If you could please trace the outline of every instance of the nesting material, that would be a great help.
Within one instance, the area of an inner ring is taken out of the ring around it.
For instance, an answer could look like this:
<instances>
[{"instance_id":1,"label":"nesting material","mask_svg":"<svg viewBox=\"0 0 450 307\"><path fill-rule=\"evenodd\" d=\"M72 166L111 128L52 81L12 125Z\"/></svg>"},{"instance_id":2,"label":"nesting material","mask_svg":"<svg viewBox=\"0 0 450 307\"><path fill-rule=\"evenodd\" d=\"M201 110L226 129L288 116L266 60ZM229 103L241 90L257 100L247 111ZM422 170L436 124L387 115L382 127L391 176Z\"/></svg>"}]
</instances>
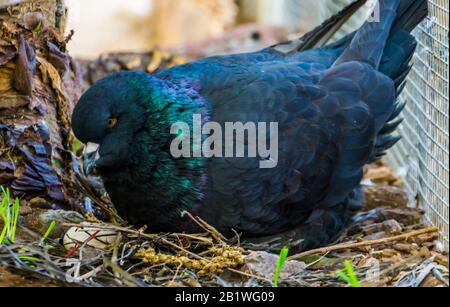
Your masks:
<instances>
[{"instance_id":1,"label":"nesting material","mask_svg":"<svg viewBox=\"0 0 450 307\"><path fill-rule=\"evenodd\" d=\"M15 245L0 246L0 262L6 271L12 268L21 275L6 273L0 275L0 284L20 285L24 276L29 276L28 280L46 281L50 284L69 286L108 286L219 287L251 287L272 286L279 255L261 251L252 251L239 237L225 238L215 229L200 219L186 213L187 217L193 219L205 232L197 234L151 234L150 230L134 228L113 223L104 223L90 216L82 223L69 223L62 220L59 227L69 229L64 238L64 245L57 240L47 239L41 242L40 228L35 232L20 225ZM369 198L364 210L337 243L327 247L290 256L280 274L279 287L346 287L350 286L336 273L346 267L346 260L350 263L362 287L449 287L448 255L439 241L439 233L436 228L422 225L422 210L406 207L402 197L393 197L380 191L386 191L387 185L372 185L375 190L377 208ZM382 165L373 165L369 168L385 167ZM1 276L8 276L3 281ZM34 213L29 213L26 218Z\"/></svg>"}]
</instances>

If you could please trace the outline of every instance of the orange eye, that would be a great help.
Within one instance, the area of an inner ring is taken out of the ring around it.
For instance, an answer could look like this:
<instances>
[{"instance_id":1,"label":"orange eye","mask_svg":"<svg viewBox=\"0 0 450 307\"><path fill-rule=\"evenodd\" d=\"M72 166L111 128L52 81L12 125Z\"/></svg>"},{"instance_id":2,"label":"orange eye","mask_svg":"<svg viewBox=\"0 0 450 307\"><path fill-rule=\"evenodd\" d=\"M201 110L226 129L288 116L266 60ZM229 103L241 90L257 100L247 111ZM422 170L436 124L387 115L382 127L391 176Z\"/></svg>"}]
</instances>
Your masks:
<instances>
[{"instance_id":1,"label":"orange eye","mask_svg":"<svg viewBox=\"0 0 450 307\"><path fill-rule=\"evenodd\" d=\"M110 129L114 128L117 124L118 121L117 118L110 118L108 122L108 128Z\"/></svg>"}]
</instances>

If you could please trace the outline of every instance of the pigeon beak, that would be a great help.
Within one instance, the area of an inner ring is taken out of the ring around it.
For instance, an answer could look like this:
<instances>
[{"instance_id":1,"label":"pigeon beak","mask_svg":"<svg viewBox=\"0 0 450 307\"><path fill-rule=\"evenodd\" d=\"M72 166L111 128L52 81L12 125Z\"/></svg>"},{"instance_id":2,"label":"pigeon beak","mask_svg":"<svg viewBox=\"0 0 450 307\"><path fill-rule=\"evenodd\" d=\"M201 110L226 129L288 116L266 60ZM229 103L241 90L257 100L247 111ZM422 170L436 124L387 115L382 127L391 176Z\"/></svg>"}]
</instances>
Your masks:
<instances>
[{"instance_id":1,"label":"pigeon beak","mask_svg":"<svg viewBox=\"0 0 450 307\"><path fill-rule=\"evenodd\" d=\"M84 151L83 156L83 168L85 175L89 176L90 175L97 175L96 164L97 160L100 158L99 154L99 150L100 146L98 144L88 143Z\"/></svg>"}]
</instances>

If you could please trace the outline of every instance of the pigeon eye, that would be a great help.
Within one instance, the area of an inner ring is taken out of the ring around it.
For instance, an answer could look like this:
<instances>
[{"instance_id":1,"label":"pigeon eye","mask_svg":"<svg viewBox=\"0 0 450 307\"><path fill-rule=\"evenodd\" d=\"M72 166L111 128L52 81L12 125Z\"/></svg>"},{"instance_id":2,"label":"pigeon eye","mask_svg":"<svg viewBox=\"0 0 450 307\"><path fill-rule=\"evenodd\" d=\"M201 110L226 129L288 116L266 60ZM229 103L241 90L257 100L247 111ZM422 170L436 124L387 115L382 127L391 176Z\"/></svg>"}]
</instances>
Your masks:
<instances>
[{"instance_id":1,"label":"pigeon eye","mask_svg":"<svg viewBox=\"0 0 450 307\"><path fill-rule=\"evenodd\" d=\"M108 128L110 129L114 128L117 124L118 121L117 118L110 118L108 122Z\"/></svg>"}]
</instances>

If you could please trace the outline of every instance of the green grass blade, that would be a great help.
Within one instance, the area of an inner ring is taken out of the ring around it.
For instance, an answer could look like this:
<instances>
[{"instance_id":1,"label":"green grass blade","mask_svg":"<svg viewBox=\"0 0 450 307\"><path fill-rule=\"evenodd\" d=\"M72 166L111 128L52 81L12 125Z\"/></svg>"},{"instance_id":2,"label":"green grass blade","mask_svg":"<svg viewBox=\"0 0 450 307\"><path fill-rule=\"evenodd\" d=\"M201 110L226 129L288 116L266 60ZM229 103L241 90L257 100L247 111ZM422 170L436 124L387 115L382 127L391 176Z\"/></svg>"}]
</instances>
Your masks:
<instances>
[{"instance_id":1,"label":"green grass blade","mask_svg":"<svg viewBox=\"0 0 450 307\"><path fill-rule=\"evenodd\" d=\"M350 285L353 287L358 288L360 287L360 283L354 271L352 264L347 260L345 263L346 270L350 280Z\"/></svg>"},{"instance_id":2,"label":"green grass blade","mask_svg":"<svg viewBox=\"0 0 450 307\"><path fill-rule=\"evenodd\" d=\"M13 205L11 225L11 238L10 236L11 243L14 243L15 241L15 237L17 228L17 224L19 216L20 202L18 198L16 198Z\"/></svg>"},{"instance_id":3,"label":"green grass blade","mask_svg":"<svg viewBox=\"0 0 450 307\"><path fill-rule=\"evenodd\" d=\"M361 287L360 283L356 275L353 267L350 261L346 260L345 263L345 270L338 270L336 273L337 276L354 288L358 288Z\"/></svg>"},{"instance_id":4,"label":"green grass blade","mask_svg":"<svg viewBox=\"0 0 450 307\"><path fill-rule=\"evenodd\" d=\"M2 199L0 207L0 216L3 222L3 228L0 235L0 244L4 244L6 239L7 240L12 243L14 243L17 226L19 215L20 204L19 199L16 198L13 204L10 203L10 193L9 189L4 189L6 188L1 187L2 194Z\"/></svg>"},{"instance_id":5,"label":"green grass blade","mask_svg":"<svg viewBox=\"0 0 450 307\"><path fill-rule=\"evenodd\" d=\"M9 210L9 191L7 192L2 185L1 189L2 193L2 199L0 207L0 217L3 221L3 228L1 233L0 234L0 246L4 241L7 234L8 229L9 225L9 221L7 218L7 213Z\"/></svg>"},{"instance_id":6,"label":"green grass blade","mask_svg":"<svg viewBox=\"0 0 450 307\"><path fill-rule=\"evenodd\" d=\"M18 256L19 259L23 261L36 262L42 262L42 260L38 258L30 256Z\"/></svg>"},{"instance_id":7,"label":"green grass blade","mask_svg":"<svg viewBox=\"0 0 450 307\"><path fill-rule=\"evenodd\" d=\"M56 221L52 221L44 235L41 239L40 241L41 245L48 237L51 233L55 227L56 225Z\"/></svg>"},{"instance_id":8,"label":"green grass blade","mask_svg":"<svg viewBox=\"0 0 450 307\"><path fill-rule=\"evenodd\" d=\"M288 256L289 250L287 247L285 247L281 250L280 255L278 261L276 270L274 278L274 287L278 287L278 285L280 274L283 268Z\"/></svg>"},{"instance_id":9,"label":"green grass blade","mask_svg":"<svg viewBox=\"0 0 450 307\"><path fill-rule=\"evenodd\" d=\"M11 211L10 204L8 204L8 206L6 210L6 214L5 221L4 221L7 226L7 230L6 237L9 238L11 237Z\"/></svg>"},{"instance_id":10,"label":"green grass blade","mask_svg":"<svg viewBox=\"0 0 450 307\"><path fill-rule=\"evenodd\" d=\"M7 228L5 224L3 228L3 229L0 235L0 245L3 244L6 234Z\"/></svg>"},{"instance_id":11,"label":"green grass blade","mask_svg":"<svg viewBox=\"0 0 450 307\"><path fill-rule=\"evenodd\" d=\"M336 273L338 277L348 284L352 283L351 282L350 279L344 271L345 270L338 270Z\"/></svg>"}]
</instances>

